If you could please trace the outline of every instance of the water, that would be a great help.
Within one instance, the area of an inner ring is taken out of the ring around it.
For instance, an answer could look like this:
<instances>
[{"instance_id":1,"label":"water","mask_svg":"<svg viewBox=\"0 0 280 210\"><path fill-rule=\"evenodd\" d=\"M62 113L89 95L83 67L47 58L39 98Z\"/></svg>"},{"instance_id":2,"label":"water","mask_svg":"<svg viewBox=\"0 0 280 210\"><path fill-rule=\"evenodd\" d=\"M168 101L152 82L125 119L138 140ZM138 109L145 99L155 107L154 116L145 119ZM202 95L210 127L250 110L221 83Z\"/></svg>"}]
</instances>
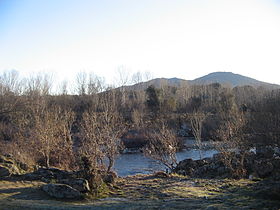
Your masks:
<instances>
[{"instance_id":1,"label":"water","mask_svg":"<svg viewBox=\"0 0 280 210\"><path fill-rule=\"evenodd\" d=\"M118 175L121 176L125 176L139 174L149 174L154 172L155 171L164 170L165 172L166 167L163 165L153 160L146 157L141 153L130 153L125 154L121 154L116 161L114 168ZM176 154L177 156L177 160L178 162L185 159L190 158L195 160L199 159L199 151L195 149L190 149L192 150L184 150ZM203 150L202 153L202 158L211 157L218 152L215 150Z\"/></svg>"}]
</instances>

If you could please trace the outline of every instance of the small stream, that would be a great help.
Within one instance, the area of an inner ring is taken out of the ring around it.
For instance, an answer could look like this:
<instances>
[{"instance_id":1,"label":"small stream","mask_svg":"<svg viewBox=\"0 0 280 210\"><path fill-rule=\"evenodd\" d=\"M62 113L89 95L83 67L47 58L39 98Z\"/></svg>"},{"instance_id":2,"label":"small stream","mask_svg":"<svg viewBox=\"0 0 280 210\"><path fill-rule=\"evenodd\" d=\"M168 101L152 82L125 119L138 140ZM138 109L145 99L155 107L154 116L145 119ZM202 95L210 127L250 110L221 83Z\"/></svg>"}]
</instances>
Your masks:
<instances>
[{"instance_id":1,"label":"small stream","mask_svg":"<svg viewBox=\"0 0 280 210\"><path fill-rule=\"evenodd\" d=\"M137 152L139 153L129 153L121 154L117 159L115 164L114 169L120 177L121 176L125 176L139 174L149 174L154 172L155 171L164 170L164 172L166 168L164 165L160 164L157 162L144 156L143 153ZM177 160L178 162L185 159L190 158L195 160L199 159L199 151L196 149L187 149L189 150L184 150L177 153ZM213 149L208 149L210 150L203 150L202 153L203 158L210 157L211 157L218 152L217 151Z\"/></svg>"}]
</instances>

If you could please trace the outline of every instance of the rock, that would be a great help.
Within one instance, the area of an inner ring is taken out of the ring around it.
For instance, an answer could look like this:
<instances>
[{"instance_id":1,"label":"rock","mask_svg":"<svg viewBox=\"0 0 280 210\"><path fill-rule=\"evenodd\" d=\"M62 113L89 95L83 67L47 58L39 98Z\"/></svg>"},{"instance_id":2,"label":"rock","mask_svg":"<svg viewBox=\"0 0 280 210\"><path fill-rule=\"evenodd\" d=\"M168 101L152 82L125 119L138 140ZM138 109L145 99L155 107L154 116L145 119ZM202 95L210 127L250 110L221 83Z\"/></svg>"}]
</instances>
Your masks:
<instances>
[{"instance_id":1,"label":"rock","mask_svg":"<svg viewBox=\"0 0 280 210\"><path fill-rule=\"evenodd\" d=\"M43 191L47 193L49 196L60 199L80 199L82 198L82 194L77 190L68 185L64 184L47 184L42 187Z\"/></svg>"},{"instance_id":2,"label":"rock","mask_svg":"<svg viewBox=\"0 0 280 210\"><path fill-rule=\"evenodd\" d=\"M267 177L272 174L273 170L273 166L272 163L267 160L261 160L257 161L256 159L254 166L254 168L259 177L263 178Z\"/></svg>"},{"instance_id":3,"label":"rock","mask_svg":"<svg viewBox=\"0 0 280 210\"><path fill-rule=\"evenodd\" d=\"M12 159L5 156L0 156L0 163L5 164L15 164L15 163Z\"/></svg>"},{"instance_id":4,"label":"rock","mask_svg":"<svg viewBox=\"0 0 280 210\"><path fill-rule=\"evenodd\" d=\"M18 164L20 168L24 170L25 171L31 171L32 169L32 167L31 167L27 164L20 162Z\"/></svg>"},{"instance_id":5,"label":"rock","mask_svg":"<svg viewBox=\"0 0 280 210\"><path fill-rule=\"evenodd\" d=\"M187 175L185 171L183 170L178 170L176 173L180 175L186 176Z\"/></svg>"},{"instance_id":6,"label":"rock","mask_svg":"<svg viewBox=\"0 0 280 210\"><path fill-rule=\"evenodd\" d=\"M162 171L157 171L159 172L155 172L153 176L157 178L166 178L170 177L169 174L166 173Z\"/></svg>"},{"instance_id":7,"label":"rock","mask_svg":"<svg viewBox=\"0 0 280 210\"><path fill-rule=\"evenodd\" d=\"M102 177L104 178L102 178L105 183L115 183L116 177L117 179L117 174L114 172L108 172L107 174Z\"/></svg>"},{"instance_id":8,"label":"rock","mask_svg":"<svg viewBox=\"0 0 280 210\"><path fill-rule=\"evenodd\" d=\"M209 166L207 165L200 167L195 171L194 176L197 177L202 177L206 175L209 171Z\"/></svg>"},{"instance_id":9,"label":"rock","mask_svg":"<svg viewBox=\"0 0 280 210\"><path fill-rule=\"evenodd\" d=\"M16 166L18 165L7 164L3 165L2 163L0 166L0 177L10 176L13 175L17 175L21 174L21 173L18 167Z\"/></svg>"},{"instance_id":10,"label":"rock","mask_svg":"<svg viewBox=\"0 0 280 210\"><path fill-rule=\"evenodd\" d=\"M227 171L226 167L222 166L220 167L218 167L217 170L218 175L220 176L225 174L228 173L228 169Z\"/></svg>"},{"instance_id":11,"label":"rock","mask_svg":"<svg viewBox=\"0 0 280 210\"><path fill-rule=\"evenodd\" d=\"M195 170L198 166L197 162L191 159L186 159L179 162L179 163L174 170L174 172L175 172L179 174L193 176L193 174ZM184 174L180 173L178 173L182 171L184 171Z\"/></svg>"},{"instance_id":12,"label":"rock","mask_svg":"<svg viewBox=\"0 0 280 210\"><path fill-rule=\"evenodd\" d=\"M0 166L0 178L3 177L10 176L11 174L10 170L8 170L10 169L5 166L1 165Z\"/></svg>"},{"instance_id":13,"label":"rock","mask_svg":"<svg viewBox=\"0 0 280 210\"><path fill-rule=\"evenodd\" d=\"M176 168L179 170L182 169L188 168L192 168L196 167L197 164L194 160L190 159L186 159L181 161L180 161Z\"/></svg>"},{"instance_id":14,"label":"rock","mask_svg":"<svg viewBox=\"0 0 280 210\"><path fill-rule=\"evenodd\" d=\"M45 182L49 182L49 181L54 179L57 180L61 180L66 179L73 178L73 173L58 169L59 168L38 168L38 170L37 170L32 173L26 174L25 177L28 180L41 180Z\"/></svg>"},{"instance_id":15,"label":"rock","mask_svg":"<svg viewBox=\"0 0 280 210\"><path fill-rule=\"evenodd\" d=\"M46 168L39 168L37 171L33 172L31 176L33 179L34 180L41 180L45 182L48 182L48 180L56 179L55 174L50 170Z\"/></svg>"},{"instance_id":16,"label":"rock","mask_svg":"<svg viewBox=\"0 0 280 210\"><path fill-rule=\"evenodd\" d=\"M2 172L7 169L9 170L9 175L6 175L4 176L18 175L22 174L26 172L27 171L20 166L26 166L27 168L27 165L20 162L15 161L17 160L12 159L12 156L8 155L1 155L0 158L0 166L6 169L2 169L1 168ZM5 175L5 173L7 174L7 172L4 173Z\"/></svg>"},{"instance_id":17,"label":"rock","mask_svg":"<svg viewBox=\"0 0 280 210\"><path fill-rule=\"evenodd\" d=\"M79 178L75 178L73 179L67 179L59 180L59 183L66 184L72 187L80 192L85 193L85 192L89 192L90 190L89 184L87 180L85 179Z\"/></svg>"},{"instance_id":18,"label":"rock","mask_svg":"<svg viewBox=\"0 0 280 210\"><path fill-rule=\"evenodd\" d=\"M228 157L227 162L224 161L227 157L220 153L214 155L213 158L210 158L199 160L186 159L180 162L172 172L177 173L183 175L187 175L191 177L204 178L243 178L247 177L252 174L256 174L255 178L251 175L251 179L265 178L269 177L275 180L280 180L280 159L277 155L273 154L271 147L265 147L262 151L261 155L257 155L253 152L247 151L242 151L242 153L236 153L232 152L227 154ZM263 158L268 157L270 158Z\"/></svg>"}]
</instances>

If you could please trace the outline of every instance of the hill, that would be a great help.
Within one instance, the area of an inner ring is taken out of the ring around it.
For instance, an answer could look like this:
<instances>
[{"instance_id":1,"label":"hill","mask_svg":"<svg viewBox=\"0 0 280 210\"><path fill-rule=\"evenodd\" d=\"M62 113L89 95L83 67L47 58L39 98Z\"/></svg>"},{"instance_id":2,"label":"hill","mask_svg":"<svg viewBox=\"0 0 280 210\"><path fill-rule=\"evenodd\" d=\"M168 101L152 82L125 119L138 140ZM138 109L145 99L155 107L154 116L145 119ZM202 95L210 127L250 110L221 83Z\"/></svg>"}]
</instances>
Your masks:
<instances>
[{"instance_id":1,"label":"hill","mask_svg":"<svg viewBox=\"0 0 280 210\"><path fill-rule=\"evenodd\" d=\"M204 76L200 77L189 82L196 85L201 84L206 84L217 83L229 85L233 87L240 86L247 86L247 85L255 87L259 87L261 86L266 88L275 89L280 88L280 86L278 85L264 82L248 77L239 74L235 74L231 72L215 72Z\"/></svg>"},{"instance_id":2,"label":"hill","mask_svg":"<svg viewBox=\"0 0 280 210\"><path fill-rule=\"evenodd\" d=\"M169 78L171 79L163 78L158 78L150 80L150 81L138 83L134 85L124 87L128 90L143 90L147 88L148 86L153 85L157 88L159 88L165 85L179 87L178 86L186 84L191 85L205 85L213 83L219 83L223 85L228 85L232 87L241 86L252 86L256 88L261 87L263 87L267 89L279 89L280 85L263 82L252 78L230 72L214 72L207 75L197 78L193 80L186 80L178 78Z\"/></svg>"}]
</instances>

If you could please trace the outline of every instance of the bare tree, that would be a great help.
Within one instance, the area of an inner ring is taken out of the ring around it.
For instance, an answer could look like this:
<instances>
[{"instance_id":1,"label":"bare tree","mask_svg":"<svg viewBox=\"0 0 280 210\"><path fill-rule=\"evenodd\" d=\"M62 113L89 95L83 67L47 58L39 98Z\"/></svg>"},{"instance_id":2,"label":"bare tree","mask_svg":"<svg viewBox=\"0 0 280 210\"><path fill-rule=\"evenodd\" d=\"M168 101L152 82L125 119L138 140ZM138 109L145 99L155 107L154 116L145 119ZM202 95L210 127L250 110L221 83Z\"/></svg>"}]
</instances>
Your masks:
<instances>
[{"instance_id":1,"label":"bare tree","mask_svg":"<svg viewBox=\"0 0 280 210\"><path fill-rule=\"evenodd\" d=\"M79 72L76 77L77 87L77 91L79 95L84 95L86 94L87 78L87 73L85 72Z\"/></svg>"},{"instance_id":2,"label":"bare tree","mask_svg":"<svg viewBox=\"0 0 280 210\"><path fill-rule=\"evenodd\" d=\"M59 87L60 89L60 94L63 95L67 95L68 93L68 83L65 79L60 85Z\"/></svg>"},{"instance_id":3,"label":"bare tree","mask_svg":"<svg viewBox=\"0 0 280 210\"><path fill-rule=\"evenodd\" d=\"M47 74L41 73L36 74L38 75L33 75L26 79L25 83L26 83L25 91L24 91L27 95L35 97L39 96L48 95L50 94L52 86L52 76Z\"/></svg>"},{"instance_id":4,"label":"bare tree","mask_svg":"<svg viewBox=\"0 0 280 210\"><path fill-rule=\"evenodd\" d=\"M83 139L81 151L84 156L87 156L92 163L92 166L97 169L101 169L105 167L106 163L106 159L108 160L107 171L111 171L115 161L116 156L118 155L121 148L121 144L120 137L123 134L125 127L124 125L120 126L121 120L117 114L115 113L112 114L107 112L100 113L92 112L88 112L83 115L83 126L82 124L83 132Z\"/></svg>"},{"instance_id":5,"label":"bare tree","mask_svg":"<svg viewBox=\"0 0 280 210\"><path fill-rule=\"evenodd\" d=\"M111 170L114 164L117 155L118 155L122 145L120 139L123 134L127 128L124 121L121 116L116 110L116 106L114 104L115 99L115 95L114 91L109 91L100 96L99 103L99 107L100 111L90 110L83 115L82 130L83 145L82 149L82 153L88 157L94 167L99 168L105 168L105 163L107 160L107 171Z\"/></svg>"},{"instance_id":6,"label":"bare tree","mask_svg":"<svg viewBox=\"0 0 280 210\"><path fill-rule=\"evenodd\" d=\"M21 89L22 85L21 84L22 81L19 78L19 74L17 71L13 70L11 71L7 71L0 75L0 95L11 94L19 95L20 94L22 90Z\"/></svg>"},{"instance_id":7,"label":"bare tree","mask_svg":"<svg viewBox=\"0 0 280 210\"><path fill-rule=\"evenodd\" d=\"M98 117L96 112L92 112L88 111L90 112L85 112L83 115L83 120L81 124L81 143L80 152L81 156L85 157L89 163L88 164L90 168L87 169L89 170L97 170L104 167L104 155L101 149L103 144L104 144L103 139L99 138L96 134L99 126L98 123Z\"/></svg>"},{"instance_id":8,"label":"bare tree","mask_svg":"<svg viewBox=\"0 0 280 210\"><path fill-rule=\"evenodd\" d=\"M144 151L145 156L146 156L155 160L163 164L171 170L177 165L176 153L177 149L178 141L177 141L175 133L164 124L165 123L160 123L160 125L156 128L151 130L149 129L146 134L147 139L149 140L147 145Z\"/></svg>"},{"instance_id":9,"label":"bare tree","mask_svg":"<svg viewBox=\"0 0 280 210\"><path fill-rule=\"evenodd\" d=\"M154 78L153 74L149 71L146 71L144 74L144 81L148 81Z\"/></svg>"},{"instance_id":10,"label":"bare tree","mask_svg":"<svg viewBox=\"0 0 280 210\"><path fill-rule=\"evenodd\" d=\"M117 87L119 87L119 88L121 95L121 105L124 106L126 102L126 91L125 86L129 84L130 82L130 73L129 69L124 66L120 66L119 68L118 66L116 77L115 79Z\"/></svg>"},{"instance_id":11,"label":"bare tree","mask_svg":"<svg viewBox=\"0 0 280 210\"><path fill-rule=\"evenodd\" d=\"M199 111L194 111L193 113L189 115L189 117L192 129L193 134L195 138L197 144L199 148L199 151L200 159L202 159L202 152L201 154L202 146L201 138L202 132L202 128L203 122L206 118L207 115L203 112Z\"/></svg>"},{"instance_id":12,"label":"bare tree","mask_svg":"<svg viewBox=\"0 0 280 210\"><path fill-rule=\"evenodd\" d=\"M105 83L104 78L99 77L96 75L92 73L90 73L88 77L87 92L88 95L94 95L104 90L105 88Z\"/></svg>"},{"instance_id":13,"label":"bare tree","mask_svg":"<svg viewBox=\"0 0 280 210\"><path fill-rule=\"evenodd\" d=\"M119 87L121 87L129 84L130 82L130 71L127 67L123 66L119 66L116 72L116 78L115 76L116 82L118 84L115 84Z\"/></svg>"},{"instance_id":14,"label":"bare tree","mask_svg":"<svg viewBox=\"0 0 280 210\"><path fill-rule=\"evenodd\" d=\"M74 116L71 112L66 110L62 110L58 107L49 108L45 107L42 107L41 112L35 113L34 120L35 125L32 130L32 137L34 140L34 147L38 149L38 151L44 159L44 164L48 169L50 166L50 160L52 156L59 162L61 161L56 157L60 158L60 153L65 152L65 158L71 158L70 154L72 151L72 147L71 126L74 120Z\"/></svg>"},{"instance_id":15,"label":"bare tree","mask_svg":"<svg viewBox=\"0 0 280 210\"><path fill-rule=\"evenodd\" d=\"M131 79L134 84L137 84L143 82L143 77L142 73L138 71L139 72L137 72L132 75L132 79Z\"/></svg>"}]
</instances>

